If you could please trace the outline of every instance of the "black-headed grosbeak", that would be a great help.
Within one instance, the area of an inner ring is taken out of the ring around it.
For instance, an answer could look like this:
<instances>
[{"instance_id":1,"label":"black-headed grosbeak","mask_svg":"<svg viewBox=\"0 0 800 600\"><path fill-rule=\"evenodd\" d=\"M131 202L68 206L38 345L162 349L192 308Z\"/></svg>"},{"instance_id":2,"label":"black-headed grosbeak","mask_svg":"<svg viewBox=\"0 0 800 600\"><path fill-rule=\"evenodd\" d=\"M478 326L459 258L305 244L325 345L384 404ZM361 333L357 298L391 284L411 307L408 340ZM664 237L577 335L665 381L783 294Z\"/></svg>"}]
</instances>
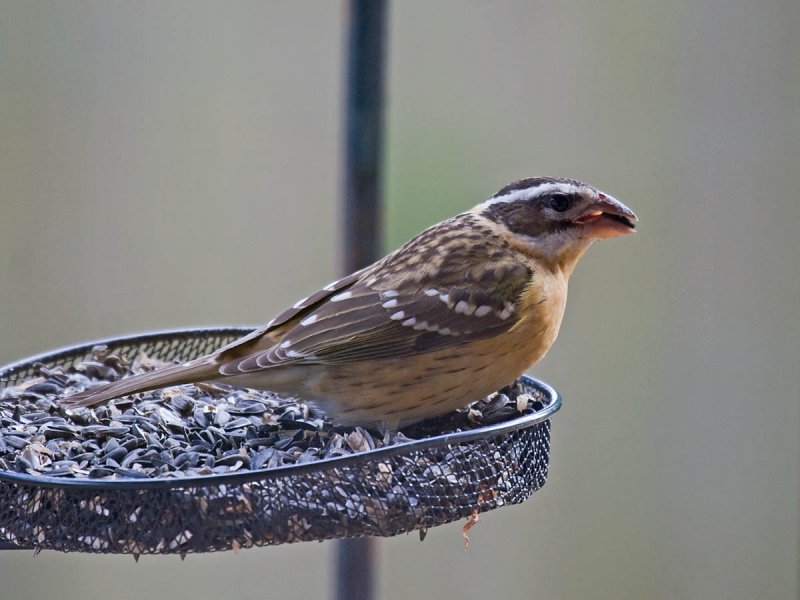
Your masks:
<instances>
[{"instance_id":1,"label":"black-headed grosbeak","mask_svg":"<svg viewBox=\"0 0 800 600\"><path fill-rule=\"evenodd\" d=\"M531 178L512 183L473 209L430 227L376 263L332 283L301 300L256 331L202 358L94 388L66 398L65 404L89 406L132 393L168 386L209 380L289 394L316 406L342 423L375 423L391 429L456 409L505 386L543 357L557 336L566 305L568 279L577 262L595 239L615 237L634 231L635 213L613 198L579 181L554 178Z\"/></svg>"}]
</instances>

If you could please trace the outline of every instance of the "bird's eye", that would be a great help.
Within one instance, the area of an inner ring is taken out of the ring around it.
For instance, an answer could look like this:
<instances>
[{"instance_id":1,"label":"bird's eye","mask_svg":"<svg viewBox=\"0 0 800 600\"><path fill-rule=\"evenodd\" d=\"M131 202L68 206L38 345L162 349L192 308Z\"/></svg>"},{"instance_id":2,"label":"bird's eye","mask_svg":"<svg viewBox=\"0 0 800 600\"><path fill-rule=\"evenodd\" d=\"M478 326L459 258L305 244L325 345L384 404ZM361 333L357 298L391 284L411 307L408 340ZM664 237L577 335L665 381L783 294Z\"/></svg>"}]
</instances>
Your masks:
<instances>
[{"instance_id":1,"label":"bird's eye","mask_svg":"<svg viewBox=\"0 0 800 600\"><path fill-rule=\"evenodd\" d=\"M572 196L565 194L552 194L549 199L549 207L558 212L564 212L569 209L572 204Z\"/></svg>"}]
</instances>

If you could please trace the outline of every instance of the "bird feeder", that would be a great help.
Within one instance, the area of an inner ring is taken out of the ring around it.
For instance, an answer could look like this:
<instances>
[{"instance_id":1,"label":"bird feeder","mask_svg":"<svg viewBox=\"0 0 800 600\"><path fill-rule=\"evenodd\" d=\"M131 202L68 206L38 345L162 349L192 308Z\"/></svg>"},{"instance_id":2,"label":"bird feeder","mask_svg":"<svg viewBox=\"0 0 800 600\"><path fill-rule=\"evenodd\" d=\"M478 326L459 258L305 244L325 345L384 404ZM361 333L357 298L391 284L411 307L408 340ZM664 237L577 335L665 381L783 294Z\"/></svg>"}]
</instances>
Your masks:
<instances>
[{"instance_id":1,"label":"bird feeder","mask_svg":"<svg viewBox=\"0 0 800 600\"><path fill-rule=\"evenodd\" d=\"M27 397L26 409L4 417L0 440L6 469L0 471L0 538L18 547L99 553L156 554L188 554L303 541L369 536L389 536L426 529L522 501L544 485L547 476L550 444L550 416L561 406L558 394L544 383L525 377L517 383L525 408L509 410L508 418L476 428L430 435L364 451L283 466L230 469L191 477L168 471L165 476L146 476L130 467L119 467L123 475L59 472L54 476L30 463L36 448L47 450L47 441L73 444L78 463L94 450L109 470L126 463L125 456L140 449L138 462L179 461L187 450L166 451L179 435L181 426L134 403L107 410L108 423L89 417L83 426L65 422L64 409L54 401L54 393L65 374L92 360L99 346L125 364L134 364L139 355L162 361L186 361L202 355L251 331L242 327L164 332L90 343L30 358L0 369L0 409L9 410L9 397ZM231 435L245 447L257 434L259 418L245 419L226 429L233 421L208 425L209 437ZM223 457L223 463L229 467L236 463Z\"/></svg>"}]
</instances>

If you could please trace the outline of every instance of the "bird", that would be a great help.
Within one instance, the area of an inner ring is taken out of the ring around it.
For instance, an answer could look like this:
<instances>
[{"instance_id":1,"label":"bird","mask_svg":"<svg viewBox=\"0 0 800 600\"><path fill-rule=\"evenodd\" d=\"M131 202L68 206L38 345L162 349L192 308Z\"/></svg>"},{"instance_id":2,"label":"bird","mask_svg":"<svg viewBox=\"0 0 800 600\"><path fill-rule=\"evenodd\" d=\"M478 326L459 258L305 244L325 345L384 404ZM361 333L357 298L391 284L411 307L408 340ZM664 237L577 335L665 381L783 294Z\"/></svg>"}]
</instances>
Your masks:
<instances>
[{"instance_id":1,"label":"bird","mask_svg":"<svg viewBox=\"0 0 800 600\"><path fill-rule=\"evenodd\" d=\"M125 378L67 396L60 401L70 407L99 405L115 398L164 387L199 382L223 383L294 396L342 424L376 425L389 431L455 410L508 385L543 357L556 339L565 310L568 281L578 261L595 240L618 237L635 231L637 216L617 199L575 179L535 177L512 182L475 207L430 227L373 264L333 282L301 300L256 330L201 358Z\"/></svg>"}]
</instances>

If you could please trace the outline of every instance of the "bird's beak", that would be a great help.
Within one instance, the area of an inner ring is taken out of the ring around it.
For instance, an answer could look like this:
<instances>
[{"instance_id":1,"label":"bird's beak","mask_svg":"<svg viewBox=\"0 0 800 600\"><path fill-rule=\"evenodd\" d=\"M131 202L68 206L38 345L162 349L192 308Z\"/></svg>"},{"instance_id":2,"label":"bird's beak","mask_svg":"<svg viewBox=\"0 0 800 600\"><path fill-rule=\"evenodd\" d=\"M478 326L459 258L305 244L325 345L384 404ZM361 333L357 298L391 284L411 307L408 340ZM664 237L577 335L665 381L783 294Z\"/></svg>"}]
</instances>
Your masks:
<instances>
[{"instance_id":1,"label":"bird's beak","mask_svg":"<svg viewBox=\"0 0 800 600\"><path fill-rule=\"evenodd\" d=\"M614 198L601 193L596 201L589 205L584 213L577 217L574 222L583 226L583 236L593 238L609 238L618 237L635 231L635 223L638 219L632 211Z\"/></svg>"}]
</instances>

